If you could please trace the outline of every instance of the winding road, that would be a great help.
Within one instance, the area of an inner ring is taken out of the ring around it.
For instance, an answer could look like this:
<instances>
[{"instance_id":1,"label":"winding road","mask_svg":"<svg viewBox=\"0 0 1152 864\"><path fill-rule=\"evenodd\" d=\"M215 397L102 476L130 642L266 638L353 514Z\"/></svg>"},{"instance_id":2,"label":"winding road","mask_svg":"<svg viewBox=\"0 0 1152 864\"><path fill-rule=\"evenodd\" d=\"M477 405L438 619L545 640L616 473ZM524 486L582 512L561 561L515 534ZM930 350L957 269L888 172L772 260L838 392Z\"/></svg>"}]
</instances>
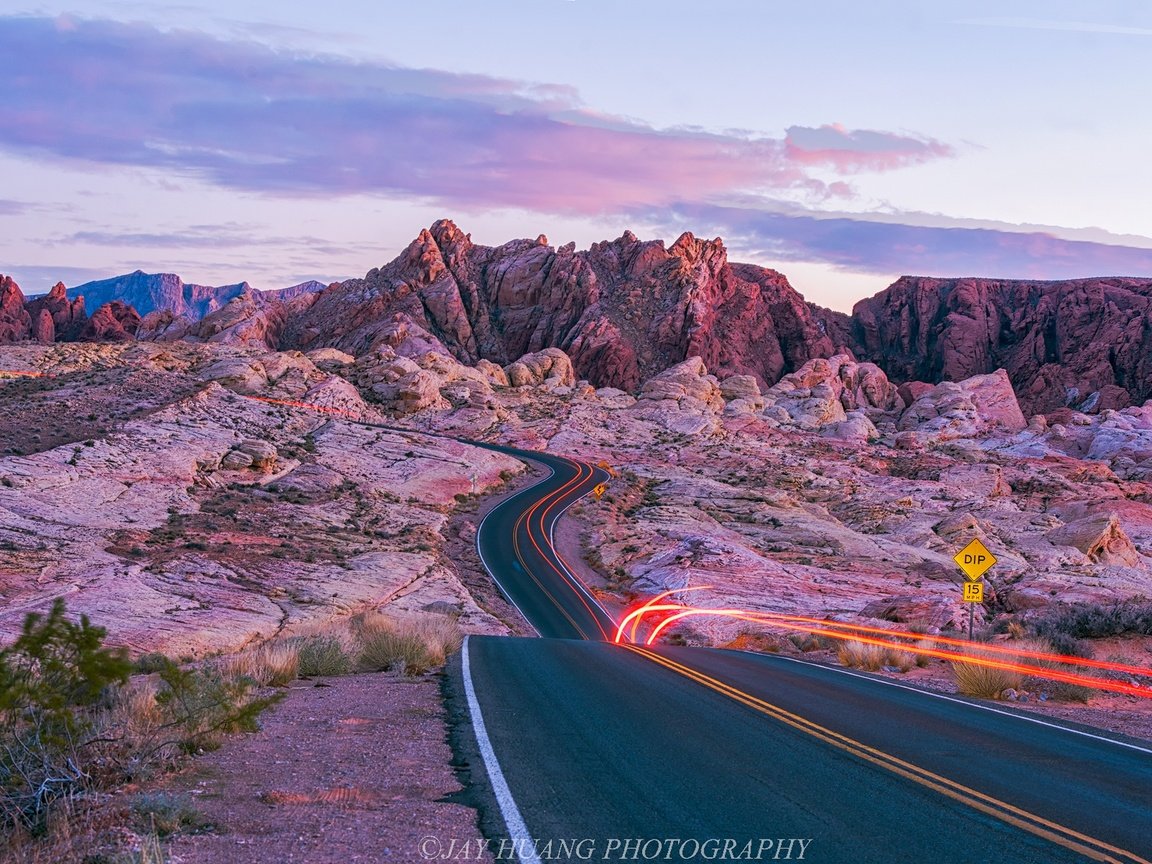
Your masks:
<instances>
[{"instance_id":1,"label":"winding road","mask_svg":"<svg viewBox=\"0 0 1152 864\"><path fill-rule=\"evenodd\" d=\"M547 478L494 507L477 532L478 551L502 591L543 638L470 637L449 668L447 687L467 734L456 735L497 860L544 861L619 860L797 860L825 862L1116 862L1148 864L1152 856L1152 745L983 703L920 689L879 677L778 656L697 648L647 648L612 644L613 620L569 568L552 543L553 527L562 513L608 475L594 467L568 458L495 447L548 469Z\"/></svg>"}]
</instances>

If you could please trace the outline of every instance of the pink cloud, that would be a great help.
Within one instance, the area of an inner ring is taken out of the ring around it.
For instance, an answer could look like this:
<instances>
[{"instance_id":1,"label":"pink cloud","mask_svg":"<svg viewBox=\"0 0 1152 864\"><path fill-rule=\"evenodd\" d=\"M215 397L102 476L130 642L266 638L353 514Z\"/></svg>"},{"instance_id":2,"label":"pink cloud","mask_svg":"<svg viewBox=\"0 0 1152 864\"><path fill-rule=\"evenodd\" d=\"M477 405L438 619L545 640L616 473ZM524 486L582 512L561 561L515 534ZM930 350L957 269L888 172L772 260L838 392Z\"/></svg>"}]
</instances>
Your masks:
<instances>
[{"instance_id":1,"label":"pink cloud","mask_svg":"<svg viewBox=\"0 0 1152 864\"><path fill-rule=\"evenodd\" d=\"M792 126L787 130L784 145L786 158L794 164L808 166L829 166L841 173L853 173L863 171L888 171L936 159L955 156L950 146L934 139L909 136L874 130L849 130L838 123L817 127Z\"/></svg>"},{"instance_id":2,"label":"pink cloud","mask_svg":"<svg viewBox=\"0 0 1152 864\"><path fill-rule=\"evenodd\" d=\"M850 187L810 176L808 166L828 159L803 157L814 133L822 139L851 141L855 150L832 161L856 170L863 163L914 161L913 150L943 146L884 133L793 129L787 139L660 128L588 111L572 88L275 51L254 43L221 40L193 32L164 32L148 26L76 19L0 17L0 148L46 158L166 168L227 188L292 197L379 192L438 200L450 206L515 207L558 213L596 214L687 199L719 200L746 193L800 192L820 199L850 195Z\"/></svg>"}]
</instances>

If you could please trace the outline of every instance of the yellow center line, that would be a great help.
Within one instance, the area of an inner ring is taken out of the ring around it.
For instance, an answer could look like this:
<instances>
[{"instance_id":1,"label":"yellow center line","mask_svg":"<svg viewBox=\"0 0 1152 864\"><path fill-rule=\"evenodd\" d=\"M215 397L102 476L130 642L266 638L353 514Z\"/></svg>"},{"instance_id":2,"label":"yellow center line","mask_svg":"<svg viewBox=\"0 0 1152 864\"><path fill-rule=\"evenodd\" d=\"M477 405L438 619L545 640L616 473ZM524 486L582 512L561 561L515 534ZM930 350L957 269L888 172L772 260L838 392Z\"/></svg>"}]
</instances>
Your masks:
<instances>
[{"instance_id":1,"label":"yellow center line","mask_svg":"<svg viewBox=\"0 0 1152 864\"><path fill-rule=\"evenodd\" d=\"M847 752L986 814L1098 861L1120 864L1152 864L1144 858L1036 815L857 741L749 694L708 675L642 648L626 645L627 649L730 698Z\"/></svg>"},{"instance_id":2,"label":"yellow center line","mask_svg":"<svg viewBox=\"0 0 1152 864\"><path fill-rule=\"evenodd\" d=\"M586 633L550 591L542 583L530 569L522 554L518 536L518 531L521 525L528 523L533 512L544 502L559 494L561 498L572 481L569 481L556 490L538 501L518 518L513 528L513 543L514 553L519 561L523 570L584 639L588 638ZM531 534L530 524L526 524L526 530Z\"/></svg>"}]
</instances>

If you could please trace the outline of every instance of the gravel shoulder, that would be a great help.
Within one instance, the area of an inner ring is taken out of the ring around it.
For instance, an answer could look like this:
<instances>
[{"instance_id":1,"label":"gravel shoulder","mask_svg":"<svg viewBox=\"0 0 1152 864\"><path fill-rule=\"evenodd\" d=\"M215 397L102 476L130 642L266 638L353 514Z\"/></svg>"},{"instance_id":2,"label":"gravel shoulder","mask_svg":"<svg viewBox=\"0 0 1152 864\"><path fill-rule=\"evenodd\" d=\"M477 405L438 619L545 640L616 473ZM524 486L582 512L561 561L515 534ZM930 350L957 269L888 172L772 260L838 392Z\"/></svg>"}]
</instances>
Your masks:
<instances>
[{"instance_id":1,"label":"gravel shoulder","mask_svg":"<svg viewBox=\"0 0 1152 864\"><path fill-rule=\"evenodd\" d=\"M380 673L294 682L285 700L264 715L262 732L229 738L220 750L197 757L182 773L166 778L156 790L187 795L214 828L210 832L177 837L169 848L175 864L265 864L269 862L307 862L313 864L422 861L420 841L428 836L466 838L478 837L476 811L450 800L462 788L453 774L437 674L408 679Z\"/></svg>"}]
</instances>

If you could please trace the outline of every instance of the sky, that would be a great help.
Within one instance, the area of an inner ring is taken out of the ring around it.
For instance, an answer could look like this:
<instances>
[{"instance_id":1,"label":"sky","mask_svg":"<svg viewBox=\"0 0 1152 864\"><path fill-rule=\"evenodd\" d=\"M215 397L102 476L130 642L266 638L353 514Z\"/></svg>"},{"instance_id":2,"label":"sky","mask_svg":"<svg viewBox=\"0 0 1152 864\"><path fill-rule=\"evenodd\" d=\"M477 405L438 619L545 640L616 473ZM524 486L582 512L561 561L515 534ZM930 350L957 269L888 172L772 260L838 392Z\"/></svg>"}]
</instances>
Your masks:
<instances>
[{"instance_id":1,"label":"sky","mask_svg":"<svg viewBox=\"0 0 1152 864\"><path fill-rule=\"evenodd\" d=\"M248 281L260 289L358 276L390 260L435 219L451 218L477 242L493 245L538 234L583 248L631 230L642 238L723 237L731 258L780 269L809 300L846 311L904 274L1056 279L1106 275L1152 276L1152 115L1151 4L1144 2L836 0L437 0L335 0L306 4L251 0L0 2L0 267L30 294L135 270L174 272L199 285Z\"/></svg>"}]
</instances>

